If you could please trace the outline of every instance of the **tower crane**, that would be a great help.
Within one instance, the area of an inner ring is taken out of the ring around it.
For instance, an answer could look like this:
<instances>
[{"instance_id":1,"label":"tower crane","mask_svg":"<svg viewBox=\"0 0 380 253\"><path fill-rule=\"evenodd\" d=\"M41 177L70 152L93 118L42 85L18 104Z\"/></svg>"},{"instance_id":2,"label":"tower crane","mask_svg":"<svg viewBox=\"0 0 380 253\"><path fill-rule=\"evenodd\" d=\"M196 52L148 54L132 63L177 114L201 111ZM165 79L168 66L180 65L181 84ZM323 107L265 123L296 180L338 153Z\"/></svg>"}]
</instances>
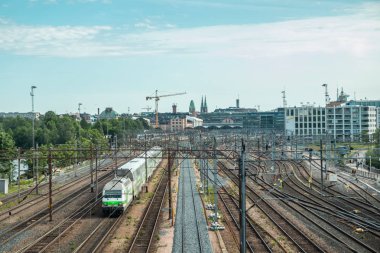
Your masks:
<instances>
[{"instance_id":1,"label":"tower crane","mask_svg":"<svg viewBox=\"0 0 380 253\"><path fill-rule=\"evenodd\" d=\"M162 95L158 95L158 90L155 91L155 96L148 96L147 95L146 100L154 99L155 101L155 128L158 128L158 101L161 99L159 98L166 97L179 95L183 95L187 93L185 92L177 93Z\"/></svg>"},{"instance_id":2,"label":"tower crane","mask_svg":"<svg viewBox=\"0 0 380 253\"><path fill-rule=\"evenodd\" d=\"M140 109L148 110L146 111L149 112L151 111L149 110L153 109L149 106L145 107Z\"/></svg>"}]
</instances>

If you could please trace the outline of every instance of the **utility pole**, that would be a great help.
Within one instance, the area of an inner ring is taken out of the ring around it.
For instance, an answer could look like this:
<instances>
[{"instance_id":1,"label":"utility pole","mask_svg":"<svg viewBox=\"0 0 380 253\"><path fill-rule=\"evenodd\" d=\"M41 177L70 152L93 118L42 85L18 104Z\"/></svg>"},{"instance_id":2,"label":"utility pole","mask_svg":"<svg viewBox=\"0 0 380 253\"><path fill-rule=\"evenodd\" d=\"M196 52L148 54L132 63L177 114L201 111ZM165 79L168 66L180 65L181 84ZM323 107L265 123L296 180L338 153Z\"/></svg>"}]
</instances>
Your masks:
<instances>
[{"instance_id":1,"label":"utility pole","mask_svg":"<svg viewBox=\"0 0 380 253\"><path fill-rule=\"evenodd\" d=\"M147 164L147 137L145 133L144 138L144 146L145 162L145 179L146 185L148 181L148 175L147 177L148 172L147 169L148 171ZM147 184L146 187L146 192L148 192L148 186Z\"/></svg>"},{"instance_id":2,"label":"utility pole","mask_svg":"<svg viewBox=\"0 0 380 253\"><path fill-rule=\"evenodd\" d=\"M309 149L309 181L308 179L309 183L309 188L311 187L312 173L312 163L311 165L312 161L312 149Z\"/></svg>"},{"instance_id":3,"label":"utility pole","mask_svg":"<svg viewBox=\"0 0 380 253\"><path fill-rule=\"evenodd\" d=\"M35 167L35 130L34 132L35 125L35 121L34 104L34 89L38 87L34 86L31 86L31 91L30 93L32 101L32 139L33 157L32 169L33 171L33 176L35 180L36 187L36 194L38 194L38 182L37 184L38 179L36 178Z\"/></svg>"},{"instance_id":4,"label":"utility pole","mask_svg":"<svg viewBox=\"0 0 380 253\"><path fill-rule=\"evenodd\" d=\"M48 162L49 174L49 220L51 223L52 219L52 155L51 148L49 148Z\"/></svg>"},{"instance_id":5,"label":"utility pole","mask_svg":"<svg viewBox=\"0 0 380 253\"><path fill-rule=\"evenodd\" d=\"M21 161L20 157L21 155L20 148L17 149L18 153L18 203L20 203L20 167Z\"/></svg>"},{"instance_id":6,"label":"utility pole","mask_svg":"<svg viewBox=\"0 0 380 253\"><path fill-rule=\"evenodd\" d=\"M272 142L271 157L271 172L274 172L275 167L274 162L274 158L275 160L274 154L275 144L274 137L272 137Z\"/></svg>"},{"instance_id":7,"label":"utility pole","mask_svg":"<svg viewBox=\"0 0 380 253\"><path fill-rule=\"evenodd\" d=\"M118 168L117 153L118 143L117 139L117 135L115 135L114 139L115 137L115 145L114 143L115 147L114 155L115 157L115 166L116 170Z\"/></svg>"},{"instance_id":8,"label":"utility pole","mask_svg":"<svg viewBox=\"0 0 380 253\"><path fill-rule=\"evenodd\" d=\"M214 177L214 213L215 213L214 220L215 224L218 220L218 214L217 197L218 199L217 192L218 191L217 184L217 177L218 173L217 168L218 170L217 163L216 146L216 139L214 136L214 155L213 153L214 162L213 167L214 167L213 171Z\"/></svg>"},{"instance_id":9,"label":"utility pole","mask_svg":"<svg viewBox=\"0 0 380 253\"><path fill-rule=\"evenodd\" d=\"M90 156L91 158L90 163L91 179L91 193L95 192L94 191L94 186L93 171L93 147L91 142L90 149Z\"/></svg>"},{"instance_id":10,"label":"utility pole","mask_svg":"<svg viewBox=\"0 0 380 253\"><path fill-rule=\"evenodd\" d=\"M80 111L80 107L82 104L83 103L78 103L78 110L79 118L78 135L77 145L78 149L76 154L77 156L77 164L75 167L75 177L77 177L77 166L79 167L79 151L81 146L80 137L80 132L81 126L80 121L81 123Z\"/></svg>"},{"instance_id":11,"label":"utility pole","mask_svg":"<svg viewBox=\"0 0 380 253\"><path fill-rule=\"evenodd\" d=\"M37 151L36 156L36 178L37 188L39 184L38 180L39 178L39 170L38 172L39 166L39 150L38 152L39 146L37 142L36 147L36 153ZM36 190L37 192L38 195L38 190Z\"/></svg>"},{"instance_id":12,"label":"utility pole","mask_svg":"<svg viewBox=\"0 0 380 253\"><path fill-rule=\"evenodd\" d=\"M246 194L245 190L246 186L245 163L244 165L245 155L245 145L243 139L242 142L242 148L240 156L238 159L239 169L239 193L240 221L240 253L245 253L246 251L246 198Z\"/></svg>"},{"instance_id":13,"label":"utility pole","mask_svg":"<svg viewBox=\"0 0 380 253\"><path fill-rule=\"evenodd\" d=\"M322 139L320 139L320 161L321 177L321 194L323 194L323 159L322 154L323 156L322 143Z\"/></svg>"},{"instance_id":14,"label":"utility pole","mask_svg":"<svg viewBox=\"0 0 380 253\"><path fill-rule=\"evenodd\" d=\"M169 219L171 219L172 221L172 226L174 225L173 222L175 221L173 221L172 203L172 199L171 182L171 161L172 157L171 156L171 151L169 147L168 150L168 182L169 200Z\"/></svg>"},{"instance_id":15,"label":"utility pole","mask_svg":"<svg viewBox=\"0 0 380 253\"><path fill-rule=\"evenodd\" d=\"M95 184L96 192L95 190L96 196L96 202L98 199L98 150L96 147L95 152Z\"/></svg>"}]
</instances>

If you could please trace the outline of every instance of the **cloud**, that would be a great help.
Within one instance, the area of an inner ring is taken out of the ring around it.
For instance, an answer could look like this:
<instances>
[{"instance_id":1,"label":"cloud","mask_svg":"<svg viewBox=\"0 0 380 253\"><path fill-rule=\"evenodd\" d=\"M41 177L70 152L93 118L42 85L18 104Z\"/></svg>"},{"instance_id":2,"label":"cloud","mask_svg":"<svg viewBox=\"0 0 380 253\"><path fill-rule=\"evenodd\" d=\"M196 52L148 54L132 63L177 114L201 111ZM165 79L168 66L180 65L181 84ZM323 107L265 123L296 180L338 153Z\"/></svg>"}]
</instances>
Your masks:
<instances>
[{"instance_id":1,"label":"cloud","mask_svg":"<svg viewBox=\"0 0 380 253\"><path fill-rule=\"evenodd\" d=\"M107 4L112 3L112 0L29 0L30 3L43 3L47 4L63 2L72 3L102 3Z\"/></svg>"},{"instance_id":2,"label":"cloud","mask_svg":"<svg viewBox=\"0 0 380 253\"><path fill-rule=\"evenodd\" d=\"M149 19L145 19L141 22L139 22L135 24L134 25L135 28L141 28L151 30L156 29L156 26L153 25L151 20Z\"/></svg>"},{"instance_id":3,"label":"cloud","mask_svg":"<svg viewBox=\"0 0 380 253\"><path fill-rule=\"evenodd\" d=\"M242 58L274 57L301 54L328 54L332 56L336 54L346 54L358 57L363 57L380 52L380 19L374 10L380 10L380 4L364 5L355 13L343 16L314 18L262 24L230 25L213 26L181 29L169 24L160 28L154 25L150 19L146 19L133 25L137 28L142 28L134 32L128 29L99 26L88 27L78 26L22 26L0 20L0 51L5 51L21 55L35 55L65 57L115 56L146 55L195 55Z\"/></svg>"},{"instance_id":4,"label":"cloud","mask_svg":"<svg viewBox=\"0 0 380 253\"><path fill-rule=\"evenodd\" d=\"M0 17L0 25L5 25L10 24L10 21L8 19Z\"/></svg>"},{"instance_id":5,"label":"cloud","mask_svg":"<svg viewBox=\"0 0 380 253\"><path fill-rule=\"evenodd\" d=\"M79 26L75 27L69 26L41 26L37 27L29 26L12 25L0 25L0 49L4 51L13 52L14 54L25 55L57 56L68 57L76 57L96 55L96 54L101 53L94 38L101 32L110 31L112 27L104 26L83 27ZM85 50L82 53L81 49Z\"/></svg>"}]
</instances>

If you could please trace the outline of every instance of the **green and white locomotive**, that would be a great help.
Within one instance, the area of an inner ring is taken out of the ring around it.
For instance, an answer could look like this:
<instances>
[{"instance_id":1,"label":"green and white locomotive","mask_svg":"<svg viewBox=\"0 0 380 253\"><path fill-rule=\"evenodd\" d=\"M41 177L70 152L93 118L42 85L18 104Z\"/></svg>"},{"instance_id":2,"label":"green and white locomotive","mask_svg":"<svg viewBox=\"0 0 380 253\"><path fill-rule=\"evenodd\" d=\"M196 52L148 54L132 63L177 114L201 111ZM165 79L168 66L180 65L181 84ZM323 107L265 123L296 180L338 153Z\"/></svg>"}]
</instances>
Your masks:
<instances>
[{"instance_id":1,"label":"green and white locomotive","mask_svg":"<svg viewBox=\"0 0 380 253\"><path fill-rule=\"evenodd\" d=\"M147 183L146 180L151 176L161 160L161 155L162 151L160 147L154 147L147 152L146 156L147 166L145 170L145 153L133 159L117 169L115 178L106 184L103 189L102 208L104 213L108 215L108 214L116 212L123 212L130 204L134 198L138 196L143 186Z\"/></svg>"}]
</instances>

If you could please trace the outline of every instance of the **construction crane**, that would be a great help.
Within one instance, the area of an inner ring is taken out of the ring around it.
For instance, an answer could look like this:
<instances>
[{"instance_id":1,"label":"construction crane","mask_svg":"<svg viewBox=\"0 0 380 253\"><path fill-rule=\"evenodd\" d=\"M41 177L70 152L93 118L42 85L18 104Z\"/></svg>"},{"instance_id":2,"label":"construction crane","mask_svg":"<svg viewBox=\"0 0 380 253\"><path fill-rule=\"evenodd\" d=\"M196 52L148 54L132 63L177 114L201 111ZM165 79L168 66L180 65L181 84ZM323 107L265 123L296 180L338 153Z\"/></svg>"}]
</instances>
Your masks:
<instances>
[{"instance_id":1,"label":"construction crane","mask_svg":"<svg viewBox=\"0 0 380 253\"><path fill-rule=\"evenodd\" d=\"M151 112L149 111L153 108L149 106L145 107L140 109L148 110L147 111L147 112Z\"/></svg>"},{"instance_id":2,"label":"construction crane","mask_svg":"<svg viewBox=\"0 0 380 253\"><path fill-rule=\"evenodd\" d=\"M155 128L158 128L158 101L161 99L159 98L172 96L183 95L187 93L185 92L177 93L162 95L158 96L158 90L155 91L155 96L148 96L147 95L146 100L154 99L155 101Z\"/></svg>"}]
</instances>

